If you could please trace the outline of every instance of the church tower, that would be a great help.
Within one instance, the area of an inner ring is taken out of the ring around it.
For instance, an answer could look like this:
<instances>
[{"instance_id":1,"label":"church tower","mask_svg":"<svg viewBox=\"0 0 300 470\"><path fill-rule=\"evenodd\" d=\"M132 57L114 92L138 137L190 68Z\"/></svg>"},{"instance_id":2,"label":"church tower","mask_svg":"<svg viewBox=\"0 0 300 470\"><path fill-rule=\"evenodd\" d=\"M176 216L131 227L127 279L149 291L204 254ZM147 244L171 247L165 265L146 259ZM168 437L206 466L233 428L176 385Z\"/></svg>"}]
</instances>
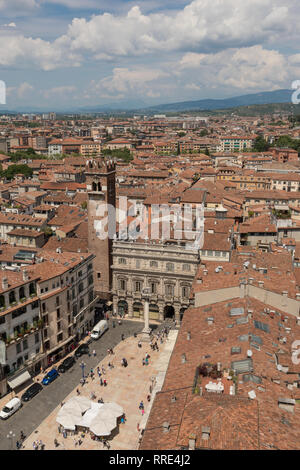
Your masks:
<instances>
[{"instance_id":1,"label":"church tower","mask_svg":"<svg viewBox=\"0 0 300 470\"><path fill-rule=\"evenodd\" d=\"M116 232L116 220L115 211L116 205L115 182L115 175L116 171L114 162L100 158L86 161L86 174L88 198L88 248L96 257L94 260L94 280L95 292L102 300L109 300L112 286L112 273L111 269L112 261L112 246L114 233Z\"/></svg>"}]
</instances>

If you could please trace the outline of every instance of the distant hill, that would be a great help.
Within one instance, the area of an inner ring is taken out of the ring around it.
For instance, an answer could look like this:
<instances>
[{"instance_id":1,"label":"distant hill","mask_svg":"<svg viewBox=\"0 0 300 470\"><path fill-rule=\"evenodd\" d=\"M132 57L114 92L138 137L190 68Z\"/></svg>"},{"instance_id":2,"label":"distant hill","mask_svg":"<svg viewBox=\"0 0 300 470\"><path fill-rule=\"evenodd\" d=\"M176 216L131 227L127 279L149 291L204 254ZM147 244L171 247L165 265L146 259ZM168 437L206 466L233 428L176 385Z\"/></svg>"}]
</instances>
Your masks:
<instances>
[{"instance_id":1,"label":"distant hill","mask_svg":"<svg viewBox=\"0 0 300 470\"><path fill-rule=\"evenodd\" d=\"M239 96L225 99L205 99L193 101L188 101L164 104L144 108L144 111L153 112L177 112L197 110L213 110L233 108L243 106L278 103L291 103L292 90L277 90L269 92L264 92Z\"/></svg>"},{"instance_id":2,"label":"distant hill","mask_svg":"<svg viewBox=\"0 0 300 470\"><path fill-rule=\"evenodd\" d=\"M92 113L126 113L153 114L203 111L208 111L212 112L220 110L227 110L250 106L271 105L279 104L292 105L291 100L293 91L285 89L268 92L264 92L244 95L223 99L205 99L153 105L149 106L141 100L123 100L113 103L102 105L87 106L67 107L64 109L54 107L50 110L60 113L74 113L79 114ZM5 110L0 108L0 114L19 113L40 113L50 111L45 108L37 108L33 107Z\"/></svg>"}]
</instances>

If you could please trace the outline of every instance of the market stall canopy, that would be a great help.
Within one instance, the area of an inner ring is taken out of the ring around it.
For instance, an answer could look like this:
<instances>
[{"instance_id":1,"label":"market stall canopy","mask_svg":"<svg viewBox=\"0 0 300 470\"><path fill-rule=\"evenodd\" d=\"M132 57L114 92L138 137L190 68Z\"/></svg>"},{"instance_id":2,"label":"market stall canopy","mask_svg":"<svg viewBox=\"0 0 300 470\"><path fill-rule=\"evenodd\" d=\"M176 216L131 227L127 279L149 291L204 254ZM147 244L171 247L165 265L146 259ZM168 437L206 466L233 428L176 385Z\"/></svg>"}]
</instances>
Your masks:
<instances>
[{"instance_id":1,"label":"market stall canopy","mask_svg":"<svg viewBox=\"0 0 300 470\"><path fill-rule=\"evenodd\" d=\"M8 385L13 389L17 388L20 385L31 379L31 376L28 371L26 371L16 376L12 377L11 379L7 381Z\"/></svg>"}]
</instances>

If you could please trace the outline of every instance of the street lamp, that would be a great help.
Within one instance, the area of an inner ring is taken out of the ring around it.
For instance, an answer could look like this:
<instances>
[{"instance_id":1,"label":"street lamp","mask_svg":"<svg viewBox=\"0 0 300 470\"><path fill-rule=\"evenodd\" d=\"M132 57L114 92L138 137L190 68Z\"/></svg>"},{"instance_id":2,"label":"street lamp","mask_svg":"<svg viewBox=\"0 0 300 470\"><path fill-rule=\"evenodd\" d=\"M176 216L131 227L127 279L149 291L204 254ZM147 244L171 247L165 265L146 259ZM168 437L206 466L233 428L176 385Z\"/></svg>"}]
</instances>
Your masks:
<instances>
[{"instance_id":1,"label":"street lamp","mask_svg":"<svg viewBox=\"0 0 300 470\"><path fill-rule=\"evenodd\" d=\"M11 430L7 436L7 439L9 439L11 443L10 446L11 446L11 450L13 450L13 441L15 437L15 435Z\"/></svg>"}]
</instances>

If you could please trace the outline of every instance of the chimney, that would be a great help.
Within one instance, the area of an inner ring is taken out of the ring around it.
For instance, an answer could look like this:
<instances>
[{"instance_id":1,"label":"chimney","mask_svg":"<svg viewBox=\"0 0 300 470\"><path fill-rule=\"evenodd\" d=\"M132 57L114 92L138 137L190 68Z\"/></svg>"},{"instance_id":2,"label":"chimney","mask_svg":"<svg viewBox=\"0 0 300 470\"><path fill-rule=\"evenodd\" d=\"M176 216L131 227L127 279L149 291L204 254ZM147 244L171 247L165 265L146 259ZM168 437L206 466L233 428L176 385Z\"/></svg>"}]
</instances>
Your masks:
<instances>
[{"instance_id":1,"label":"chimney","mask_svg":"<svg viewBox=\"0 0 300 470\"><path fill-rule=\"evenodd\" d=\"M202 439L207 440L209 439L210 435L210 427L206 426L202 426L201 431L202 429Z\"/></svg>"},{"instance_id":2,"label":"chimney","mask_svg":"<svg viewBox=\"0 0 300 470\"><path fill-rule=\"evenodd\" d=\"M2 288L3 290L7 290L8 288L8 280L5 276L2 280Z\"/></svg>"},{"instance_id":3,"label":"chimney","mask_svg":"<svg viewBox=\"0 0 300 470\"><path fill-rule=\"evenodd\" d=\"M189 437L189 450L195 450L196 436L193 432Z\"/></svg>"},{"instance_id":4,"label":"chimney","mask_svg":"<svg viewBox=\"0 0 300 470\"><path fill-rule=\"evenodd\" d=\"M170 431L170 426L169 422L164 422L163 425L163 432L166 433Z\"/></svg>"}]
</instances>

